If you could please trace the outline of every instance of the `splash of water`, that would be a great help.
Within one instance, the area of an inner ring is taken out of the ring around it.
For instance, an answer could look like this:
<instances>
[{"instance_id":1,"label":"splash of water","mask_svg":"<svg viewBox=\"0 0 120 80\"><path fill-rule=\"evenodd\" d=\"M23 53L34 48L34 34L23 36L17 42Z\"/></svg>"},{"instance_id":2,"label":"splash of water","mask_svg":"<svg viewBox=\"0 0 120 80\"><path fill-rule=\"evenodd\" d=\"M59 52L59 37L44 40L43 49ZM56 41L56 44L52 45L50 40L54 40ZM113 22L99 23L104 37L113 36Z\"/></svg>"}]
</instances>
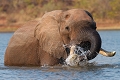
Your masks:
<instances>
[{"instance_id":1,"label":"splash of water","mask_svg":"<svg viewBox=\"0 0 120 80\"><path fill-rule=\"evenodd\" d=\"M74 54L78 54L78 56L80 56L84 57L84 60L88 60L86 55L91 53L90 50L86 50L83 48L79 46L76 46L75 51L74 49Z\"/></svg>"},{"instance_id":2,"label":"splash of water","mask_svg":"<svg viewBox=\"0 0 120 80\"><path fill-rule=\"evenodd\" d=\"M87 56L86 55L91 53L90 50L86 50L83 48L79 46L73 46L75 45L71 46L71 48L71 49L75 49L74 50L70 50L70 54L71 53L66 60L66 64L70 66L83 66L87 64L88 62ZM72 47L74 47L76 48L72 48Z\"/></svg>"}]
</instances>

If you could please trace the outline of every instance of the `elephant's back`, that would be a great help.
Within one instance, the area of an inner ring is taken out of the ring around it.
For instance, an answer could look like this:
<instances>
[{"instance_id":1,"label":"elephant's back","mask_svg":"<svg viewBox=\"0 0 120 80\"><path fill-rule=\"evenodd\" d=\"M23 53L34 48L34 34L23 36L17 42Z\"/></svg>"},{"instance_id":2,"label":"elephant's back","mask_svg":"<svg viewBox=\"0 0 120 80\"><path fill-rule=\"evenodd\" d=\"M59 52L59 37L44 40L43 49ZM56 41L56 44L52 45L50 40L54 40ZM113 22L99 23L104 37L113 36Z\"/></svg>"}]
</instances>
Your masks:
<instances>
[{"instance_id":1,"label":"elephant's back","mask_svg":"<svg viewBox=\"0 0 120 80\"><path fill-rule=\"evenodd\" d=\"M37 65L39 64L37 60L36 61L38 54L37 56L36 50L37 52L37 40L34 36L34 32L35 28L39 23L39 20L35 20L31 21L22 26L23 27L18 28L18 31L17 29L11 38L8 44L5 54L5 58L4 62L5 60L5 65L30 65L28 64L34 65L36 64Z\"/></svg>"},{"instance_id":2,"label":"elephant's back","mask_svg":"<svg viewBox=\"0 0 120 80\"><path fill-rule=\"evenodd\" d=\"M27 42L25 41L31 40L35 38L34 36L34 32L35 28L39 23L40 19L38 20L34 20L30 21L16 30L12 37L9 43L10 45L13 40L12 39L14 39L14 43L16 40L17 42L21 42L22 45L22 42Z\"/></svg>"}]
</instances>

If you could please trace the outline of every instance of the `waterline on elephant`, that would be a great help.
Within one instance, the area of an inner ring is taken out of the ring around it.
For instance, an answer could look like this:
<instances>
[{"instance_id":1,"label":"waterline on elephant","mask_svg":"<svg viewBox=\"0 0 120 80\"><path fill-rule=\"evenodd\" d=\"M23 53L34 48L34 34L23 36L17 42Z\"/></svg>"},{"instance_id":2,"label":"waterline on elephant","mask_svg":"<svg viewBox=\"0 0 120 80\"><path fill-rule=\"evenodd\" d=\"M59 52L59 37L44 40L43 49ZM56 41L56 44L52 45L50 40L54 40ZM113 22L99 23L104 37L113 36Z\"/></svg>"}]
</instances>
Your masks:
<instances>
[{"instance_id":1,"label":"waterline on elephant","mask_svg":"<svg viewBox=\"0 0 120 80\"><path fill-rule=\"evenodd\" d=\"M73 45L71 46L70 47L70 53L66 60L65 61L66 65L77 67L78 66L83 66L87 65L88 61L88 60L86 55L91 53L90 50L87 50L77 45Z\"/></svg>"}]
</instances>

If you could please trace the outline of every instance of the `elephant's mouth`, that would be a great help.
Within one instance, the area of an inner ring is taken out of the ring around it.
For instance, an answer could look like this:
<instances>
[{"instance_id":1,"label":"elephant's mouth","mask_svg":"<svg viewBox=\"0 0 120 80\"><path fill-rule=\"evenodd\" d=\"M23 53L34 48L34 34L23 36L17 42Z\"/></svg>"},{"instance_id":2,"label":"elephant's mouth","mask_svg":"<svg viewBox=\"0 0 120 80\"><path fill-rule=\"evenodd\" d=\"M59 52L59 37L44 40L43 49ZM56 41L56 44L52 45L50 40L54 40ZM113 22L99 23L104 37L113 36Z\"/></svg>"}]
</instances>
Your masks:
<instances>
[{"instance_id":1,"label":"elephant's mouth","mask_svg":"<svg viewBox=\"0 0 120 80\"><path fill-rule=\"evenodd\" d=\"M79 44L74 45L76 46L76 50L78 50L78 51L78 53L75 53L79 55L81 51L80 49L79 51L78 49L79 47L85 51L86 51L90 50L91 46L91 43L88 41L83 41ZM70 54L70 50L72 45L66 45L64 46L66 51L68 55Z\"/></svg>"},{"instance_id":2,"label":"elephant's mouth","mask_svg":"<svg viewBox=\"0 0 120 80\"><path fill-rule=\"evenodd\" d=\"M88 41L82 41L81 43L76 45L76 48L74 53L78 55L80 60L80 61L89 60L87 59L87 55L88 55L92 52L90 51L91 45L92 44Z\"/></svg>"},{"instance_id":3,"label":"elephant's mouth","mask_svg":"<svg viewBox=\"0 0 120 80\"><path fill-rule=\"evenodd\" d=\"M88 41L83 41L79 44L76 45L84 49L84 51L86 51L90 50L91 46L91 43Z\"/></svg>"},{"instance_id":4,"label":"elephant's mouth","mask_svg":"<svg viewBox=\"0 0 120 80\"><path fill-rule=\"evenodd\" d=\"M78 55L80 57L80 61L83 61L87 59L87 55L91 54L90 47L91 49L91 43L88 41L83 41L79 44L76 44L75 47L75 49L73 53ZM71 53L71 49L70 47L70 51Z\"/></svg>"}]
</instances>

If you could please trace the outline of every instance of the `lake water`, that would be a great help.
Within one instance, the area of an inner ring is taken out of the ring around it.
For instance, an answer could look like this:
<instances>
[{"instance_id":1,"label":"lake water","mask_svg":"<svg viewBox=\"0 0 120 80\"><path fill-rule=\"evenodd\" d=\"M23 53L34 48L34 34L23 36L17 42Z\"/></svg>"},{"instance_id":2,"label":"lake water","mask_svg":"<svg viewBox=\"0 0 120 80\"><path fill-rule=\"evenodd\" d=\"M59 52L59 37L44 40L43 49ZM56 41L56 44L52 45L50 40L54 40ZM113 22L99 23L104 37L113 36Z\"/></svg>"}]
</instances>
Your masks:
<instances>
[{"instance_id":1,"label":"lake water","mask_svg":"<svg viewBox=\"0 0 120 80\"><path fill-rule=\"evenodd\" d=\"M96 58L90 61L91 64L88 66L81 67L77 68L65 67L61 66L47 67L10 67L4 66L4 53L7 46L8 42L10 38L13 34L14 33L0 33L0 80L109 80L120 80L120 31L99 31L100 35L102 39L102 47L107 50L112 51L116 50L115 51L117 52L115 56L113 57L106 57L99 54Z\"/></svg>"}]
</instances>

